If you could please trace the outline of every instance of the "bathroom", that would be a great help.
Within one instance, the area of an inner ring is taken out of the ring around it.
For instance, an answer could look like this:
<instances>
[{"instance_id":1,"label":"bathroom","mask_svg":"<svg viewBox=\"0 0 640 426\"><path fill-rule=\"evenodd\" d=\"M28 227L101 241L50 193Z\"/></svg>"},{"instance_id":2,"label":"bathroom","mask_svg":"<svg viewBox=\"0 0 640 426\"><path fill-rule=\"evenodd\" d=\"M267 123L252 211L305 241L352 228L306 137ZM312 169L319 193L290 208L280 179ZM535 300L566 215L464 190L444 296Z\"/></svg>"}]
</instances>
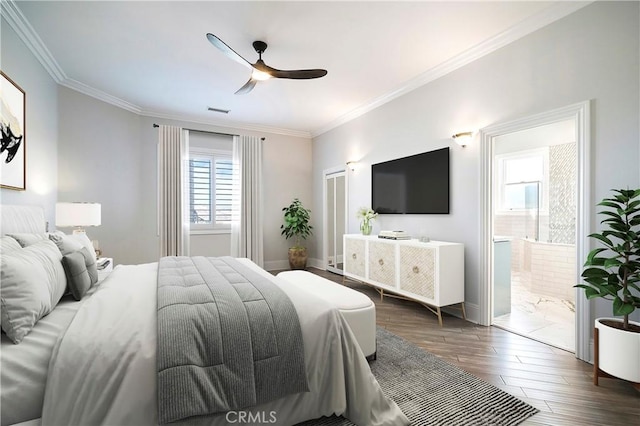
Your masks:
<instances>
[{"instance_id":1,"label":"bathroom","mask_svg":"<svg viewBox=\"0 0 640 426\"><path fill-rule=\"evenodd\" d=\"M493 224L494 234L494 325L571 352L575 351L575 285L578 281L576 260L577 162L574 120L567 120L501 136L494 143L494 190Z\"/></svg>"}]
</instances>

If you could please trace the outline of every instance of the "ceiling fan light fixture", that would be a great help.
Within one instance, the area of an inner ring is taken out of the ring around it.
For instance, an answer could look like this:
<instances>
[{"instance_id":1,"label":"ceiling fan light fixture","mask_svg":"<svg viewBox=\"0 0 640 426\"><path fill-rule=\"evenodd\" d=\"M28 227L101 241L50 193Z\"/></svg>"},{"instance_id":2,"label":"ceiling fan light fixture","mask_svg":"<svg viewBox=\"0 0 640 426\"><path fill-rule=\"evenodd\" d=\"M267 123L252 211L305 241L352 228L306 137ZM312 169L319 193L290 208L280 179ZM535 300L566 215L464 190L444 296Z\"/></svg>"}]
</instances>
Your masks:
<instances>
[{"instance_id":1,"label":"ceiling fan light fixture","mask_svg":"<svg viewBox=\"0 0 640 426\"><path fill-rule=\"evenodd\" d=\"M253 69L251 76L252 79L260 81L268 80L269 79L273 77L269 74L269 73L255 69Z\"/></svg>"}]
</instances>

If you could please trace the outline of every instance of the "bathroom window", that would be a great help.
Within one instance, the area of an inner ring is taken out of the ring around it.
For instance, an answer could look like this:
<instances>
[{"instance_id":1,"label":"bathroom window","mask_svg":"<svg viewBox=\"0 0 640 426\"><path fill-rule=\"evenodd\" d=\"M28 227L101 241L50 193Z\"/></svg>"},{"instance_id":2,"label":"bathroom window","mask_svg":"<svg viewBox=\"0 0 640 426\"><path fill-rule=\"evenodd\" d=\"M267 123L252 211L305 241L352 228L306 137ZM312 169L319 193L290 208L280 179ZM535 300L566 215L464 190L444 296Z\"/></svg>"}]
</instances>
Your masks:
<instances>
[{"instance_id":1,"label":"bathroom window","mask_svg":"<svg viewBox=\"0 0 640 426\"><path fill-rule=\"evenodd\" d=\"M549 181L548 170L548 148L523 151L496 156L499 174L497 195L499 193L497 211L508 212L526 211L534 209L547 210Z\"/></svg>"}]
</instances>

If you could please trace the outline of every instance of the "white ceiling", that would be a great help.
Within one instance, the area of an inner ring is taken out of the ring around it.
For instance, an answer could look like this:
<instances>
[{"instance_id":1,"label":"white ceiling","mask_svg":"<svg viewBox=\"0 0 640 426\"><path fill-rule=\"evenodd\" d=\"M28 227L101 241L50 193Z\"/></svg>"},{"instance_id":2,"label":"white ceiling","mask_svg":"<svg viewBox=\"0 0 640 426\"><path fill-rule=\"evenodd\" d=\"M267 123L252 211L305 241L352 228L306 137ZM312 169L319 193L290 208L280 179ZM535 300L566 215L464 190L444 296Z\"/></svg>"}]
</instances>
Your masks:
<instances>
[{"instance_id":1,"label":"white ceiling","mask_svg":"<svg viewBox=\"0 0 640 426\"><path fill-rule=\"evenodd\" d=\"M3 6L3 12L11 9L10 24L20 25L34 51L59 83L144 115L302 135L316 135L504 45L582 7L587 3L526 1L514 2L362 2L285 2L263 1L258 2L176 1L166 2L16 1ZM207 31L215 34L250 62L255 62L257 56L250 43L262 39L270 45L262 57L267 64L280 69L323 68L329 70L326 77L313 80L272 79L258 84L250 94L233 95L249 78L249 70L225 56L205 39ZM232 110L228 115L207 112L207 106Z\"/></svg>"}]
</instances>

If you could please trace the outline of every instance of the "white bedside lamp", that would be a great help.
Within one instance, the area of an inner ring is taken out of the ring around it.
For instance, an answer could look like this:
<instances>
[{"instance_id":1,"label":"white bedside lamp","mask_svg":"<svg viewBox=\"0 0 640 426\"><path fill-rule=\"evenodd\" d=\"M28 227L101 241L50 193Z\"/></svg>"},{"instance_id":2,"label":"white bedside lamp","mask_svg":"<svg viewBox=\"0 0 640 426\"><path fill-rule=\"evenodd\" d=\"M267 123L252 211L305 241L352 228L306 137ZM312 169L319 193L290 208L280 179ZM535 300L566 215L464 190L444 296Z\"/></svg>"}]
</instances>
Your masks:
<instances>
[{"instance_id":1,"label":"white bedside lamp","mask_svg":"<svg viewBox=\"0 0 640 426\"><path fill-rule=\"evenodd\" d=\"M84 227L101 225L101 204L97 203L67 202L56 204L56 227L75 227L73 234L84 234L85 232Z\"/></svg>"}]
</instances>

